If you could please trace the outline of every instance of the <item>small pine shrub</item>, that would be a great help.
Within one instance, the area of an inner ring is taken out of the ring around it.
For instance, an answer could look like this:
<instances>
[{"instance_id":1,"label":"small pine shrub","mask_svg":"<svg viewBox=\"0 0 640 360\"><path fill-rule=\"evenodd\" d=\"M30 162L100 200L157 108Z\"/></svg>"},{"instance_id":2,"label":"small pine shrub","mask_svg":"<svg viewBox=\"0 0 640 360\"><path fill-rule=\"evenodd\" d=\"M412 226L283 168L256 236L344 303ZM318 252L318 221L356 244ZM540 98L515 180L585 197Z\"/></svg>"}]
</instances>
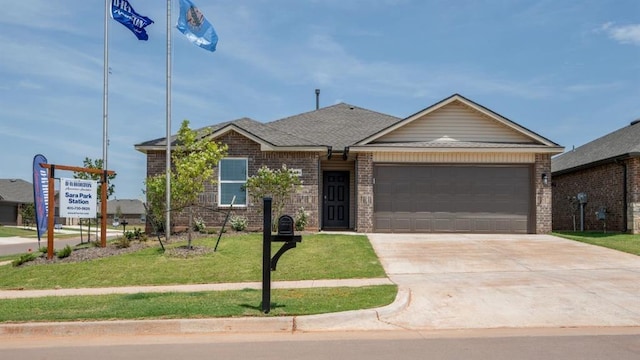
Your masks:
<instances>
[{"instance_id":1,"label":"small pine shrub","mask_svg":"<svg viewBox=\"0 0 640 360\"><path fill-rule=\"evenodd\" d=\"M38 258L39 256L38 254L34 253L28 253L21 255L19 258L12 261L12 266L15 267L19 266L27 262L32 261Z\"/></svg>"},{"instance_id":2,"label":"small pine shrub","mask_svg":"<svg viewBox=\"0 0 640 360\"><path fill-rule=\"evenodd\" d=\"M131 246L131 240L134 236L134 232L126 231L124 236L117 238L114 242L115 246L118 248L127 248Z\"/></svg>"},{"instance_id":3,"label":"small pine shrub","mask_svg":"<svg viewBox=\"0 0 640 360\"><path fill-rule=\"evenodd\" d=\"M60 259L62 259L70 256L73 251L73 249L70 245L66 245L62 250L59 250L56 254L56 256Z\"/></svg>"},{"instance_id":4,"label":"small pine shrub","mask_svg":"<svg viewBox=\"0 0 640 360\"><path fill-rule=\"evenodd\" d=\"M233 230L238 231L242 231L246 230L248 223L248 221L246 217L242 216L234 216L230 219L230 223Z\"/></svg>"}]
</instances>

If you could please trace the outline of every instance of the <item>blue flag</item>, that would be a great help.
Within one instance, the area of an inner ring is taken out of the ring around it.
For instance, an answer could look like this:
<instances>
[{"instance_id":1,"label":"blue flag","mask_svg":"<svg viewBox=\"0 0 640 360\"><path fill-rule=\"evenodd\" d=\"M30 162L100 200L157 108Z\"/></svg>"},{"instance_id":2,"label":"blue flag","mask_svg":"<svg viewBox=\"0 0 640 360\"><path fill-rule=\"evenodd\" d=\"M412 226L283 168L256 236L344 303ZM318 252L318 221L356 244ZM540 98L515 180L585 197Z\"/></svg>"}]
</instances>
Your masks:
<instances>
[{"instance_id":1,"label":"blue flag","mask_svg":"<svg viewBox=\"0 0 640 360\"><path fill-rule=\"evenodd\" d=\"M189 0L180 0L180 14L178 20L177 29L185 35L189 41L198 46L212 52L216 50L216 46L218 41L218 37L213 27L196 6Z\"/></svg>"},{"instance_id":2,"label":"blue flag","mask_svg":"<svg viewBox=\"0 0 640 360\"><path fill-rule=\"evenodd\" d=\"M133 32L139 40L148 40L148 35L144 28L154 22L149 18L136 13L135 11L127 0L111 0L111 14L112 18L119 22Z\"/></svg>"}]
</instances>

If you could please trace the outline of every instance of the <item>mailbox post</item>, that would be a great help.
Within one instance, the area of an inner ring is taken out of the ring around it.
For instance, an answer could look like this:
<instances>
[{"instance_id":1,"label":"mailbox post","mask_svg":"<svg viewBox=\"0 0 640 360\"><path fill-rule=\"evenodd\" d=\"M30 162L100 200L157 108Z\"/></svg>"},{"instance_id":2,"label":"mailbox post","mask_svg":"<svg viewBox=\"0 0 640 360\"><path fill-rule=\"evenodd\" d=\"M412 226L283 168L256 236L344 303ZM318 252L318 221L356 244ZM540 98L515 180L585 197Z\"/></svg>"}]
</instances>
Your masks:
<instances>
[{"instance_id":1,"label":"mailbox post","mask_svg":"<svg viewBox=\"0 0 640 360\"><path fill-rule=\"evenodd\" d=\"M271 271L275 271L279 258L287 251L297 246L297 243L302 241L301 236L294 234L294 221L292 217L288 215L281 216L278 220L278 232L275 236L271 234L272 220L271 210L272 210L272 198L263 198L263 205L264 215L263 220L263 264L262 303L261 308L265 314L269 313L271 308ZM277 252L271 259L271 242L284 242L283 246Z\"/></svg>"}]
</instances>

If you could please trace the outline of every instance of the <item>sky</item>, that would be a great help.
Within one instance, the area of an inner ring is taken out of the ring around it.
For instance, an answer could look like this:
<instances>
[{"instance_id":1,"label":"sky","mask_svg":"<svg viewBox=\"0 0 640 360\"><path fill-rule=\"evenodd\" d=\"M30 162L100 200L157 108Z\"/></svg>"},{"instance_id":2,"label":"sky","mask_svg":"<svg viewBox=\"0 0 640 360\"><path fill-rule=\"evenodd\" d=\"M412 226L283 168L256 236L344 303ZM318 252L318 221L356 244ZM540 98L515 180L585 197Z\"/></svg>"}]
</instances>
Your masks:
<instances>
[{"instance_id":1,"label":"sky","mask_svg":"<svg viewBox=\"0 0 640 360\"><path fill-rule=\"evenodd\" d=\"M320 89L320 107L342 102L402 118L411 115L455 93L460 94L561 145L570 150L640 119L640 0L433 0L193 0L220 36L215 53L194 46L176 29L179 1L172 0L171 22L171 130L174 135L185 118L193 129L245 117L268 122L315 109L315 89ZM51 164L82 166L84 158L102 159L103 143L104 0L29 0L3 1L0 16L0 178L19 178L31 182L31 168L34 155L43 153ZM141 42L125 27L109 18L108 47L108 168L117 172L114 197L120 199L143 199L146 156L133 148L135 144L166 136L167 2L159 0L129 0L137 12L155 21L146 28L150 40ZM59 172L55 176L72 177L72 172Z\"/></svg>"}]
</instances>

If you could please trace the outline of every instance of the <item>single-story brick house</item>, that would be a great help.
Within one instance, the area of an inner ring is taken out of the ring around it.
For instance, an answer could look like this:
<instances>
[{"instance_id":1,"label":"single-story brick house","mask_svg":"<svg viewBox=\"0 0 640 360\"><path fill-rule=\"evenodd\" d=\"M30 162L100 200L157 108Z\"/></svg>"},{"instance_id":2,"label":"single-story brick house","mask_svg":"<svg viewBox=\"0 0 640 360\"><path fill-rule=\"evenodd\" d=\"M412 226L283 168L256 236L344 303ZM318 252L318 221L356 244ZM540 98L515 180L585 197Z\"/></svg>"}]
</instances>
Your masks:
<instances>
[{"instance_id":1,"label":"single-story brick house","mask_svg":"<svg viewBox=\"0 0 640 360\"><path fill-rule=\"evenodd\" d=\"M110 222L114 222L116 219L120 222L125 219L128 224L140 224L146 222L146 213L143 202L137 199L114 199L107 202L107 215Z\"/></svg>"},{"instance_id":2,"label":"single-story brick house","mask_svg":"<svg viewBox=\"0 0 640 360\"><path fill-rule=\"evenodd\" d=\"M298 173L303 183L302 189L287 206L287 212L293 215L302 206L309 215L308 230L354 230L358 232L453 232L484 233L547 233L551 231L551 156L562 152L563 147L458 94L455 94L403 119L342 103L267 123L245 118L210 126L212 140L228 144L228 156L221 161L216 172L219 181L201 194L201 203L221 210L227 207L233 195L237 198L233 213L248 217L250 227L261 228L262 220L257 208L245 191L243 185L263 164L276 170L284 164ZM136 149L147 155L147 176L165 172L165 137L134 145ZM222 221L220 213L200 214L210 226Z\"/></svg>"},{"instance_id":3,"label":"single-story brick house","mask_svg":"<svg viewBox=\"0 0 640 360\"><path fill-rule=\"evenodd\" d=\"M19 179L0 179L0 225L23 225L22 216L21 217L22 206L26 204L33 204L34 200L33 186L32 183Z\"/></svg>"},{"instance_id":4,"label":"single-story brick house","mask_svg":"<svg viewBox=\"0 0 640 360\"><path fill-rule=\"evenodd\" d=\"M583 230L609 230L613 231L630 232L636 234L640 233L640 120L636 120L629 125L565 153L552 159L553 191L553 230L578 230L581 222L579 211L580 204L576 194L583 193L587 195L587 202L583 206L584 217ZM597 212L604 214L604 221L597 216Z\"/></svg>"}]
</instances>

